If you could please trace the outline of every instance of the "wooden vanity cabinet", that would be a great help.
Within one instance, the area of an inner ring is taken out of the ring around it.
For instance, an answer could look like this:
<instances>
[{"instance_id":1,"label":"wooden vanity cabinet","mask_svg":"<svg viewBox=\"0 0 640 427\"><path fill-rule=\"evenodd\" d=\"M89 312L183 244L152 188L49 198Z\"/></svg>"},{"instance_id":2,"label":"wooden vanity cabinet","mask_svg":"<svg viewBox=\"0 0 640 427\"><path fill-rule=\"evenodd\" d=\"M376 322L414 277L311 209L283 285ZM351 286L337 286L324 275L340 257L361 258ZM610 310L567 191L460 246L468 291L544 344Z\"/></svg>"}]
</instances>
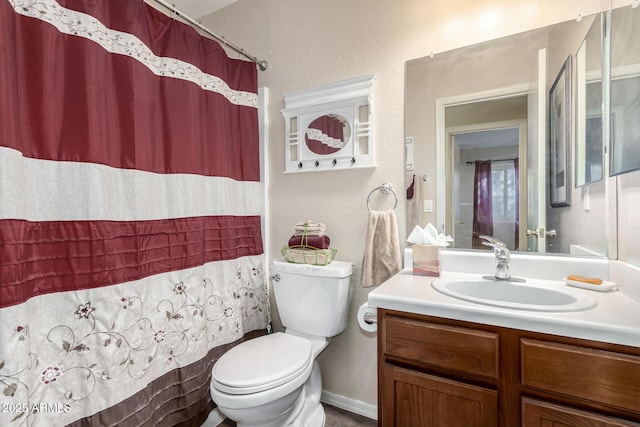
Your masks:
<instances>
[{"instance_id":1,"label":"wooden vanity cabinet","mask_svg":"<svg viewBox=\"0 0 640 427\"><path fill-rule=\"evenodd\" d=\"M379 425L386 427L494 427L526 426L531 427L581 427L640 426L640 348L629 347L440 318L378 309L378 326Z\"/></svg>"},{"instance_id":2,"label":"wooden vanity cabinet","mask_svg":"<svg viewBox=\"0 0 640 427\"><path fill-rule=\"evenodd\" d=\"M483 426L497 426L497 393L493 390L475 386L456 381L449 380L443 377L425 374L415 370L403 368L386 363L383 368L382 401L394 403L386 406L380 424L385 426L389 425L400 426L445 426L452 427Z\"/></svg>"}]
</instances>

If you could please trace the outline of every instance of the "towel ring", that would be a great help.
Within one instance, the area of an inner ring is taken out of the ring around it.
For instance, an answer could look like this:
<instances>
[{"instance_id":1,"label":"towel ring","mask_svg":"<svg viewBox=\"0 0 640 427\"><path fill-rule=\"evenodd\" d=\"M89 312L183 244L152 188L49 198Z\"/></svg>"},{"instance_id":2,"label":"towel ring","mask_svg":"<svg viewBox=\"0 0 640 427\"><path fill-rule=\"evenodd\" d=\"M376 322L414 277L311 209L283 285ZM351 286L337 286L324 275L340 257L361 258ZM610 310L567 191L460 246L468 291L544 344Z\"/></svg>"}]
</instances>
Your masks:
<instances>
[{"instance_id":1,"label":"towel ring","mask_svg":"<svg viewBox=\"0 0 640 427\"><path fill-rule=\"evenodd\" d=\"M385 194L392 193L395 199L395 202L393 208L394 210L396 207L398 202L398 198L395 192L392 188L390 184L386 183L383 184L373 189L369 194L367 198L367 207L370 213L371 209L370 204L370 199L372 195L375 191L379 190Z\"/></svg>"}]
</instances>

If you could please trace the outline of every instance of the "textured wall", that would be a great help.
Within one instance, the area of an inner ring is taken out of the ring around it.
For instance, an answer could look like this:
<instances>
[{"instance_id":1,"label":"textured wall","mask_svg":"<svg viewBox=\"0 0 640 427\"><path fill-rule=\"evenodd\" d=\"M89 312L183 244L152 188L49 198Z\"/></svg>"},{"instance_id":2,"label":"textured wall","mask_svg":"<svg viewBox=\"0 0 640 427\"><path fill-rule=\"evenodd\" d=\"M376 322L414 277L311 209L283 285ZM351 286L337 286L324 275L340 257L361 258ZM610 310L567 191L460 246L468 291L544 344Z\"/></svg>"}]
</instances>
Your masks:
<instances>
[{"instance_id":1,"label":"textured wall","mask_svg":"<svg viewBox=\"0 0 640 427\"><path fill-rule=\"evenodd\" d=\"M404 68L407 60L511 34L593 13L609 6L609 1L599 0L536 1L524 0L452 0L448 2L420 0L241 0L204 19L202 23L260 58L269 60L269 69L259 75L260 85L269 87L268 113L270 221L268 225L271 239L267 244L272 254L277 254L292 232L295 221L314 219L326 223L334 245L338 250L338 259L355 263L352 295L348 330L336 338L320 357L325 390L373 405L377 404L376 338L359 330L355 317L357 307L366 300L369 289L361 288L359 280L367 218L366 200L370 190L385 182L390 182L402 198L404 191ZM376 74L375 93L376 169L367 169L284 175L284 121L280 112L284 107L282 94L368 74ZM396 210L402 241L405 236L405 209L401 199Z\"/></svg>"}]
</instances>

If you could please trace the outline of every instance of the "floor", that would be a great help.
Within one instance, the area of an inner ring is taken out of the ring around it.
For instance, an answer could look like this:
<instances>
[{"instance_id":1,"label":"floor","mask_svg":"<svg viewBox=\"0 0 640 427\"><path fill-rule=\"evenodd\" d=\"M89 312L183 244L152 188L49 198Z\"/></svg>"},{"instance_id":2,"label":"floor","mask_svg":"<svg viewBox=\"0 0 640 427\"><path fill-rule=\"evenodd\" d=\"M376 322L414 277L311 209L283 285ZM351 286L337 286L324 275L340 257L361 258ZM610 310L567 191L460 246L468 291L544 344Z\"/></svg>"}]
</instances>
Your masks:
<instances>
[{"instance_id":1,"label":"floor","mask_svg":"<svg viewBox=\"0 0 640 427\"><path fill-rule=\"evenodd\" d=\"M377 421L370 419L366 417L351 413L343 410L323 403L323 406L325 410L326 418L325 427L373 427L377 426ZM219 427L236 427L235 423L228 420L219 425Z\"/></svg>"},{"instance_id":2,"label":"floor","mask_svg":"<svg viewBox=\"0 0 640 427\"><path fill-rule=\"evenodd\" d=\"M376 421L366 417L359 415L325 404L323 405L327 419L326 418L325 427L374 427L378 425Z\"/></svg>"}]
</instances>

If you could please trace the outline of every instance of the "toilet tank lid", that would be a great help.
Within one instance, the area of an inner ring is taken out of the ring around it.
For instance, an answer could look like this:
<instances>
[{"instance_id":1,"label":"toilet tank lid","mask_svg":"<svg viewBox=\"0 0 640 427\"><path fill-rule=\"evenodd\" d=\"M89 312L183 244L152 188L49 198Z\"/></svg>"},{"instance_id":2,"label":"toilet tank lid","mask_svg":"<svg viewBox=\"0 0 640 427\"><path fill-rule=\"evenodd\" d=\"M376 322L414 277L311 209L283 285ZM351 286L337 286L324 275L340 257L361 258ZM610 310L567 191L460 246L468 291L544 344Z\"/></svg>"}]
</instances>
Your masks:
<instances>
[{"instance_id":1,"label":"toilet tank lid","mask_svg":"<svg viewBox=\"0 0 640 427\"><path fill-rule=\"evenodd\" d=\"M329 264L325 266L320 266L308 264L303 264L291 263L281 258L273 260L271 267L272 272L291 273L293 274L304 275L319 277L331 277L342 278L351 277L353 270L353 264L349 262L337 261L333 261Z\"/></svg>"}]
</instances>

